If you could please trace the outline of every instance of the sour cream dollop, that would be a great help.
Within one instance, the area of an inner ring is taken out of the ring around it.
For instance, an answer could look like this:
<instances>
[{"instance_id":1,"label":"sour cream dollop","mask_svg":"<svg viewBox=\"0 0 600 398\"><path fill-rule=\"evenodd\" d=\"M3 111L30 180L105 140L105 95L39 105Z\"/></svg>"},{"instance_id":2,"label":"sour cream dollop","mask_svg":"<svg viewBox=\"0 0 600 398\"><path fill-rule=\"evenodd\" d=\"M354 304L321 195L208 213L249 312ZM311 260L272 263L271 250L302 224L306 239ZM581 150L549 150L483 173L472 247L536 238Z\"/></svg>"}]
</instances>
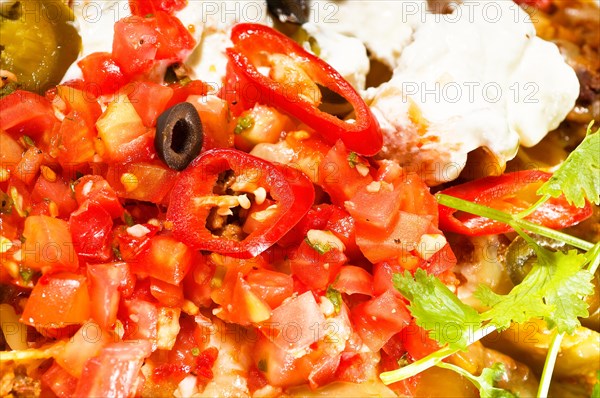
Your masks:
<instances>
[{"instance_id":1,"label":"sour cream dollop","mask_svg":"<svg viewBox=\"0 0 600 398\"><path fill-rule=\"evenodd\" d=\"M393 69L393 78L380 86L368 89L363 95L381 124L385 139L382 156L398 160L403 165L419 172L429 185L434 185L455 179L464 168L468 153L479 147L485 147L496 159L498 172L502 171L506 162L514 157L519 145L533 146L563 120L572 108L579 93L579 84L574 71L565 63L556 46L537 37L529 15L511 1L467 1L455 6L450 14L442 15L429 12L426 1L352 1L318 2L320 10L327 4L336 4L337 11L328 17L336 19L336 23L319 22L320 26L361 39L373 56Z\"/></svg>"}]
</instances>

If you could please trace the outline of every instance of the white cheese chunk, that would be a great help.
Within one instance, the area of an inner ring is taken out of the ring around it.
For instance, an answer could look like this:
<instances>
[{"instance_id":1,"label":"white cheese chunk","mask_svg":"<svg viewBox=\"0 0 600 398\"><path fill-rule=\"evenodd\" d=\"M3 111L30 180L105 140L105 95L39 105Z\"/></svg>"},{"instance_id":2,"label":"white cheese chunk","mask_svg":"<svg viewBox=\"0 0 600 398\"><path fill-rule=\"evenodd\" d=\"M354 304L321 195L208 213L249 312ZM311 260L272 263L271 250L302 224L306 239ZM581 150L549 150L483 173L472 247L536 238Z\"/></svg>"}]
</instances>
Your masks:
<instances>
[{"instance_id":1,"label":"white cheese chunk","mask_svg":"<svg viewBox=\"0 0 600 398\"><path fill-rule=\"evenodd\" d=\"M340 1L333 3L339 7L334 17L341 23L328 25L323 21L320 25L343 33L352 34L361 39L374 56L394 68L392 80L364 93L381 125L384 135L383 156L398 160L404 167L413 167L431 186L455 179L465 166L468 153L480 147L486 147L495 158L499 172L504 168L505 162L513 158L520 144L527 146L535 145L564 119L573 106L579 92L579 84L575 73L564 61L555 45L537 38L535 29L527 14L511 1L466 1L456 6L451 14L443 15L429 13L424 1L387 1L367 2Z\"/></svg>"}]
</instances>

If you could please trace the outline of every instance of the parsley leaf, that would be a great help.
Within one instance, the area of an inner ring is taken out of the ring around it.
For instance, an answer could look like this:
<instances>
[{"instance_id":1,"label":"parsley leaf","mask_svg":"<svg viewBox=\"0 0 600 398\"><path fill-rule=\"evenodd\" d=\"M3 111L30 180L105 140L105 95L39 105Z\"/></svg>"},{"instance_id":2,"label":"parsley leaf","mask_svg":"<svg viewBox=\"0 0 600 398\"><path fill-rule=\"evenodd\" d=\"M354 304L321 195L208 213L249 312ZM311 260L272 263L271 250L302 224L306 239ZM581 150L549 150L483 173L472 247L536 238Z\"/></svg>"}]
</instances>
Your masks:
<instances>
[{"instance_id":1,"label":"parsley leaf","mask_svg":"<svg viewBox=\"0 0 600 398\"><path fill-rule=\"evenodd\" d=\"M559 251L555 252L537 246L536 250L538 257L537 262L521 283L513 288L507 295L498 295L485 285L480 285L474 295L485 305L492 308L481 314L483 319L488 320L500 329L508 328L512 322L523 323L535 317L543 317L550 328L557 327L558 331L572 333L580 324L578 317L588 317L587 304L580 297L593 293L592 276L588 271L582 270L583 265L587 262L586 256L574 250L564 253Z\"/></svg>"},{"instance_id":2,"label":"parsley leaf","mask_svg":"<svg viewBox=\"0 0 600 398\"><path fill-rule=\"evenodd\" d=\"M458 366L448 363L440 362L436 366L454 371L471 381L479 390L481 398L513 398L516 396L508 391L494 386L503 376L505 372L504 364L500 363L496 363L490 368L484 368L480 376L475 376Z\"/></svg>"},{"instance_id":3,"label":"parsley leaf","mask_svg":"<svg viewBox=\"0 0 600 398\"><path fill-rule=\"evenodd\" d=\"M406 298L411 302L409 309L411 313L415 318L417 324L430 332L430 336L442 345L447 343L451 347L465 350L469 343L469 337L481 324L481 318L475 309L461 302L458 297L433 275L429 275L422 269L417 269L414 279L407 270L403 274L395 274L393 280L395 288Z\"/></svg>"},{"instance_id":4,"label":"parsley leaf","mask_svg":"<svg viewBox=\"0 0 600 398\"><path fill-rule=\"evenodd\" d=\"M600 204L600 128L594 133L590 132L593 124L592 122L588 127L587 135L580 145L571 153L560 167L549 180L540 187L537 192L538 195L545 195L557 198L563 194L569 203L581 208L585 205L586 198L597 205Z\"/></svg>"}]
</instances>

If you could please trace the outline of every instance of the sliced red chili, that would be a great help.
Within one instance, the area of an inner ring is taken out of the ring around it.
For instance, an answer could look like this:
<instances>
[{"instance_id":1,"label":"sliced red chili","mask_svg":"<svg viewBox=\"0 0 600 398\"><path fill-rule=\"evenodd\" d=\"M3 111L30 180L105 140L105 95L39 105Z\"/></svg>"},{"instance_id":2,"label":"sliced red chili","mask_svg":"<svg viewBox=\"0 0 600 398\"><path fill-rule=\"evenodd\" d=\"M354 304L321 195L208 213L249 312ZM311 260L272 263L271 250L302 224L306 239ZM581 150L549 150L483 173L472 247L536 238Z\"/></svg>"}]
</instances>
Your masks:
<instances>
[{"instance_id":1,"label":"sliced red chili","mask_svg":"<svg viewBox=\"0 0 600 398\"><path fill-rule=\"evenodd\" d=\"M290 230L307 213L314 201L314 187L305 175L286 166L276 165L235 149L214 149L203 153L190 164L186 170L179 175L172 192L170 204L167 213L167 219L173 223L173 235L192 248L198 250L205 250L240 258L250 258L259 254L271 246ZM212 193L220 174L229 170L252 185L267 190L274 203L266 219L261 220L258 227L241 240L223 236L215 236L207 226L207 221L213 208L218 206L207 202L218 199L219 195Z\"/></svg>"},{"instance_id":2,"label":"sliced red chili","mask_svg":"<svg viewBox=\"0 0 600 398\"><path fill-rule=\"evenodd\" d=\"M536 202L539 198L535 193L540 186L551 177L550 173L537 170L525 170L496 176L487 177L462 184L441 191L441 193L491 207L512 214L516 214L528 208ZM471 236L491 235L509 232L513 229L504 223L483 217L461 212L455 209L439 205L440 226L442 230L455 232ZM589 201L582 209L569 204L563 196L557 198L551 198L525 219L555 229L566 228L591 216L593 210Z\"/></svg>"},{"instance_id":3,"label":"sliced red chili","mask_svg":"<svg viewBox=\"0 0 600 398\"><path fill-rule=\"evenodd\" d=\"M314 129L333 145L340 138L349 150L365 156L372 156L379 152L383 143L383 137L377 121L364 101L352 86L331 66L306 50L289 38L269 27L257 24L238 24L232 28L231 38L235 46L227 50L231 68L238 78L237 97L246 102L253 103L259 102L274 106L292 115ZM340 95L354 107L354 122L344 121L333 115L322 111L316 106L298 94L297 87L288 87L260 73L255 65L266 54L282 54L292 58L309 76L314 82Z\"/></svg>"}]
</instances>

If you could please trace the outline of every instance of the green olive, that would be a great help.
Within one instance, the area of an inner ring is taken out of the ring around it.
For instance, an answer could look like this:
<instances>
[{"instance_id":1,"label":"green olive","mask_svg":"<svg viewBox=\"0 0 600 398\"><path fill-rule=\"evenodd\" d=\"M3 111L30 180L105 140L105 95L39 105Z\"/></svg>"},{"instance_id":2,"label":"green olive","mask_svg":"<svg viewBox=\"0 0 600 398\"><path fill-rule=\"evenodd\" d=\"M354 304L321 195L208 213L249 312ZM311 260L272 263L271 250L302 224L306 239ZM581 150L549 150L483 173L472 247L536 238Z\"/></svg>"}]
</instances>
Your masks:
<instances>
[{"instance_id":1,"label":"green olive","mask_svg":"<svg viewBox=\"0 0 600 398\"><path fill-rule=\"evenodd\" d=\"M22 0L13 2L0 2L0 69L12 72L16 77L21 88L35 92L42 93L51 86L58 84L71 64L77 59L81 46L81 38L72 24L74 17L69 7L61 0Z\"/></svg>"}]
</instances>

